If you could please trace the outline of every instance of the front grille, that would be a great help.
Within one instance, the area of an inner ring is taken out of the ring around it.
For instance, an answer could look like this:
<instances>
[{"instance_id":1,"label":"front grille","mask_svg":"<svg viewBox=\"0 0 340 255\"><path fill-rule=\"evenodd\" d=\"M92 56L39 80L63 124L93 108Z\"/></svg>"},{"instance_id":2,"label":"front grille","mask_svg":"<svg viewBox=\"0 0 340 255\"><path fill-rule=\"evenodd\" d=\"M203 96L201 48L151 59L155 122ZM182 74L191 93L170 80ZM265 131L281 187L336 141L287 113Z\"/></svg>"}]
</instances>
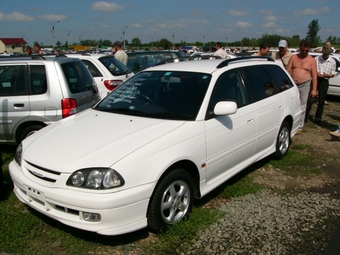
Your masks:
<instances>
[{"instance_id":1,"label":"front grille","mask_svg":"<svg viewBox=\"0 0 340 255\"><path fill-rule=\"evenodd\" d=\"M39 179L42 180L53 183L56 182L57 178L60 176L60 172L56 172L56 171L44 168L31 163L26 161L27 164L26 167L27 170L30 174Z\"/></svg>"}]
</instances>

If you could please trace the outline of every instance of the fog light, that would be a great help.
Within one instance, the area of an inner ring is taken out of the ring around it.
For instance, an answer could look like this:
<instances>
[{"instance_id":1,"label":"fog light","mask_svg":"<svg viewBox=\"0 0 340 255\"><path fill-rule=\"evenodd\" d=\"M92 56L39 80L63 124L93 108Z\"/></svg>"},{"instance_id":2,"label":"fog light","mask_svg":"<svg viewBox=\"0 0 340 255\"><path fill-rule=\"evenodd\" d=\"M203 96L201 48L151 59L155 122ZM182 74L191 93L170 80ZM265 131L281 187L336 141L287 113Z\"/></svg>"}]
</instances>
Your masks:
<instances>
[{"instance_id":1,"label":"fog light","mask_svg":"<svg viewBox=\"0 0 340 255\"><path fill-rule=\"evenodd\" d=\"M84 212L83 214L83 218L85 221L92 222L98 222L102 219L101 218L100 214L92 213Z\"/></svg>"}]
</instances>

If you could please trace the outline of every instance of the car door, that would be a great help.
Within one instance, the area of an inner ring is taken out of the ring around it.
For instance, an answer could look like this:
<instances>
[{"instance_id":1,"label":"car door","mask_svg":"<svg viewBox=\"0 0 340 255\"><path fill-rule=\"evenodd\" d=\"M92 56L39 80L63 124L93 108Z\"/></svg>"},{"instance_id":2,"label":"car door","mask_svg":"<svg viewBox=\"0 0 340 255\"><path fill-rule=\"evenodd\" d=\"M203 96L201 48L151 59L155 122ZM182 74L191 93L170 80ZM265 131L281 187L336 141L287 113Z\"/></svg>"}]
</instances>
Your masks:
<instances>
[{"instance_id":1,"label":"car door","mask_svg":"<svg viewBox=\"0 0 340 255\"><path fill-rule=\"evenodd\" d=\"M336 62L336 70L335 75L334 77L329 79L329 88L327 94L329 95L333 95L340 96L340 61L338 58L334 57L333 58Z\"/></svg>"},{"instance_id":2,"label":"car door","mask_svg":"<svg viewBox=\"0 0 340 255\"><path fill-rule=\"evenodd\" d=\"M238 106L237 112L231 115L207 117L205 124L206 134L207 162L207 166L206 181L208 182L219 179L227 172L231 173L240 169L244 163L253 156L256 142L256 128L255 117L256 111L253 110L251 105L248 105L248 97L240 75L238 71L232 70L221 75L217 81L209 103L208 114L212 111L217 102L224 101L235 101Z\"/></svg>"},{"instance_id":3,"label":"car door","mask_svg":"<svg viewBox=\"0 0 340 255\"><path fill-rule=\"evenodd\" d=\"M26 64L4 64L0 66L0 96L1 100L0 109L1 114L0 125L0 141L14 141L14 130L21 121L29 116L30 112L30 108L29 99L26 81Z\"/></svg>"},{"instance_id":4,"label":"car door","mask_svg":"<svg viewBox=\"0 0 340 255\"><path fill-rule=\"evenodd\" d=\"M251 96L251 105L255 117L256 115L256 130L254 130L256 134L256 143L255 154L263 154L275 143L279 128L283 119L284 109L284 103L282 93L280 93L280 88L285 87L284 79L289 80L281 68L277 66L254 66L240 69L240 71ZM282 84L278 84L271 76L270 73L281 76L284 75Z\"/></svg>"}]
</instances>

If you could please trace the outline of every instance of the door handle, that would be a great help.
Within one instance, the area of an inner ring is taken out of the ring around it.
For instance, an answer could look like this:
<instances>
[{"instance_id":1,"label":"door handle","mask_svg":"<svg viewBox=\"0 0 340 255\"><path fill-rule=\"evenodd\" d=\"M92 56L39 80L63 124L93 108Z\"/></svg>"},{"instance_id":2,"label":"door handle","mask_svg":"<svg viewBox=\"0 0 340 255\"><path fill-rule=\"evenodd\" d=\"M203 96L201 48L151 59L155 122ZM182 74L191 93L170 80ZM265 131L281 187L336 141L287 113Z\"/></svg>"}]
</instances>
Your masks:
<instances>
[{"instance_id":1,"label":"door handle","mask_svg":"<svg viewBox=\"0 0 340 255\"><path fill-rule=\"evenodd\" d=\"M250 118L252 119L248 119L247 122L248 123L252 123L254 120L254 118Z\"/></svg>"},{"instance_id":2,"label":"door handle","mask_svg":"<svg viewBox=\"0 0 340 255\"><path fill-rule=\"evenodd\" d=\"M24 107L24 104L22 103L18 104L14 104L14 108L15 107L21 108Z\"/></svg>"}]
</instances>

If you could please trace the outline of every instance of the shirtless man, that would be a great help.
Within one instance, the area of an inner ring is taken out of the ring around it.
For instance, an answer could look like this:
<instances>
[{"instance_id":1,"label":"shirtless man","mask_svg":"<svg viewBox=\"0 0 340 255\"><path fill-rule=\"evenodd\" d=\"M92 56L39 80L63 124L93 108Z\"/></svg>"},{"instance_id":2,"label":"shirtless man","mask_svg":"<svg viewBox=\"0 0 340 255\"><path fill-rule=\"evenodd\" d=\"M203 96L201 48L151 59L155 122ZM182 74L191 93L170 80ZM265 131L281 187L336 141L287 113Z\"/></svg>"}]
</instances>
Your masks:
<instances>
[{"instance_id":1,"label":"shirtless man","mask_svg":"<svg viewBox=\"0 0 340 255\"><path fill-rule=\"evenodd\" d=\"M35 52L39 55L43 55L44 53L41 49L41 47L37 42L34 46L34 48Z\"/></svg>"},{"instance_id":2,"label":"shirtless man","mask_svg":"<svg viewBox=\"0 0 340 255\"><path fill-rule=\"evenodd\" d=\"M311 56L308 53L311 47L310 41L306 40L302 40L300 43L300 49L299 53L292 56L289 61L287 68L288 73L289 73L298 87L300 95L301 106L302 110L302 114L298 130L296 134L300 135L304 126L307 102L309 94L309 92L314 99L317 95L317 68L315 59ZM310 85L312 81L312 86Z\"/></svg>"}]
</instances>

